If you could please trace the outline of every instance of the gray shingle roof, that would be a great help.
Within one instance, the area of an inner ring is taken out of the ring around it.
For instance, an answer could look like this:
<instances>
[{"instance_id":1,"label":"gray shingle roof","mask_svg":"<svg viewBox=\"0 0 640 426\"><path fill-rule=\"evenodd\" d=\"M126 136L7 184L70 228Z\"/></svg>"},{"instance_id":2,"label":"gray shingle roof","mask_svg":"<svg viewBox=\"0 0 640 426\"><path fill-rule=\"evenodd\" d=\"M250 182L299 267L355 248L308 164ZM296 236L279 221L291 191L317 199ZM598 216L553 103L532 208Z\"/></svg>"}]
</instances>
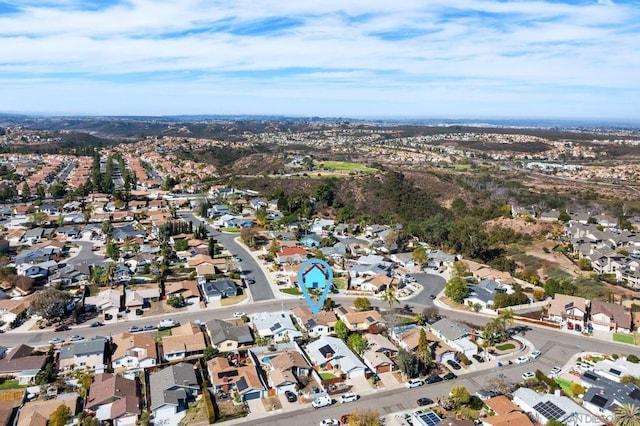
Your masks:
<instances>
[{"instance_id":1,"label":"gray shingle roof","mask_svg":"<svg viewBox=\"0 0 640 426\"><path fill-rule=\"evenodd\" d=\"M187 387L194 388L198 388L199 386L193 365L186 363L178 363L150 375L150 392L151 406L152 410L165 404L177 405L178 400L187 397L183 389L181 393L177 388L182 388Z\"/></svg>"}]
</instances>

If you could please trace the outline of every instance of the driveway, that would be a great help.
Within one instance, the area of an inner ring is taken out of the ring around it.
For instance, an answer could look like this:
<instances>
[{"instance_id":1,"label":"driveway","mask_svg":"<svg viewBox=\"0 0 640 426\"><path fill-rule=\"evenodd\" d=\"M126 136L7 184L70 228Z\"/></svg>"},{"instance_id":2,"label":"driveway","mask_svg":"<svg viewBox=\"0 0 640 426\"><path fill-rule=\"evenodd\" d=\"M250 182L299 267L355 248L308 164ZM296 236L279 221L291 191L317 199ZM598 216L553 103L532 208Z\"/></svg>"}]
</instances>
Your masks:
<instances>
[{"instance_id":1,"label":"driveway","mask_svg":"<svg viewBox=\"0 0 640 426\"><path fill-rule=\"evenodd\" d=\"M432 295L437 296L444 288L446 284L445 278L441 274L423 273L414 273L410 275L415 278L416 282L422 286L423 290L416 295L406 300L411 302L423 305L432 306L434 305L433 301L430 296Z\"/></svg>"}]
</instances>

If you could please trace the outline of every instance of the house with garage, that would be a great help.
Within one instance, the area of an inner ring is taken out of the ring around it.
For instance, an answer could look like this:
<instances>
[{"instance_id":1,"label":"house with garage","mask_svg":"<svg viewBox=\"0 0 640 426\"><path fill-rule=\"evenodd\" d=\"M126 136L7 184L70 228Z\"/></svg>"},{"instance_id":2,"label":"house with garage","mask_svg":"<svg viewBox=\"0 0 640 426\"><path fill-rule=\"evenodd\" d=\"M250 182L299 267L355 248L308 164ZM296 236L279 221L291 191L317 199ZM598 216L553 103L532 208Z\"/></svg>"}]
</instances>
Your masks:
<instances>
[{"instance_id":1,"label":"house with garage","mask_svg":"<svg viewBox=\"0 0 640 426\"><path fill-rule=\"evenodd\" d=\"M362 355L364 362L372 372L379 374L385 372L393 371L395 368L395 364L390 357L395 356L397 349L394 344L385 337L379 334L373 334L369 333L364 335L367 341L367 346Z\"/></svg>"},{"instance_id":2,"label":"house with garage","mask_svg":"<svg viewBox=\"0 0 640 426\"><path fill-rule=\"evenodd\" d=\"M361 377L365 377L367 366L351 351L343 340L335 337L327 336L321 336L319 339L308 344L305 349L313 365L321 369L330 370L344 373L348 378Z\"/></svg>"},{"instance_id":3,"label":"house with garage","mask_svg":"<svg viewBox=\"0 0 640 426\"><path fill-rule=\"evenodd\" d=\"M206 323L206 326L212 346L222 352L230 352L242 347L251 345L255 342L249 326L241 321L235 322L229 322L217 319L212 319Z\"/></svg>"},{"instance_id":4,"label":"house with garage","mask_svg":"<svg viewBox=\"0 0 640 426\"><path fill-rule=\"evenodd\" d=\"M421 327L414 324L396 326L391 329L390 337L397 345L405 350L413 353L417 351L420 331Z\"/></svg>"},{"instance_id":5,"label":"house with garage","mask_svg":"<svg viewBox=\"0 0 640 426\"><path fill-rule=\"evenodd\" d=\"M470 358L478 352L478 347L470 340L472 331L468 326L459 322L451 320L447 318L443 318L429 326L431 333L444 343L452 348L457 352L461 352Z\"/></svg>"},{"instance_id":6,"label":"house with garage","mask_svg":"<svg viewBox=\"0 0 640 426\"><path fill-rule=\"evenodd\" d=\"M203 354L206 347L205 337L199 325L190 322L171 329L171 335L162 337L163 355L163 359L168 362L182 360Z\"/></svg>"},{"instance_id":7,"label":"house with garage","mask_svg":"<svg viewBox=\"0 0 640 426\"><path fill-rule=\"evenodd\" d=\"M197 395L200 389L200 384L196 376L195 367L191 364L182 362L149 374L150 406L155 423L165 421L178 423L181 418L183 418L190 404L194 402Z\"/></svg>"},{"instance_id":8,"label":"house with garage","mask_svg":"<svg viewBox=\"0 0 640 426\"><path fill-rule=\"evenodd\" d=\"M489 417L481 418L483 426L509 426L513 425L522 426L534 426L534 424L522 410L504 395L500 395L495 397L487 399L484 402L495 414Z\"/></svg>"},{"instance_id":9,"label":"house with garage","mask_svg":"<svg viewBox=\"0 0 640 426\"><path fill-rule=\"evenodd\" d=\"M307 304L301 304L292 310L293 317L298 325L307 331L310 337L317 337L323 335L329 335L333 333L334 326L338 319L333 311L327 311L321 310L314 316Z\"/></svg>"},{"instance_id":10,"label":"house with garage","mask_svg":"<svg viewBox=\"0 0 640 426\"><path fill-rule=\"evenodd\" d=\"M322 236L319 235L314 233L310 233L308 234L302 235L299 239L300 243L309 248L314 248L319 247L322 240Z\"/></svg>"},{"instance_id":11,"label":"house with garage","mask_svg":"<svg viewBox=\"0 0 640 426\"><path fill-rule=\"evenodd\" d=\"M71 414L71 418L75 418L76 413L80 410L81 402L76 392L59 394L53 398L47 400L41 399L25 402L19 411L17 422L13 424L17 426L44 426L48 424L48 420L55 411L62 405L67 405Z\"/></svg>"},{"instance_id":12,"label":"house with garage","mask_svg":"<svg viewBox=\"0 0 640 426\"><path fill-rule=\"evenodd\" d=\"M350 306L341 306L335 309L335 312L338 318L343 321L349 330L354 332L361 331L368 331L371 326L378 324L383 324L384 322L381 315L377 310L359 311Z\"/></svg>"},{"instance_id":13,"label":"house with garage","mask_svg":"<svg viewBox=\"0 0 640 426\"><path fill-rule=\"evenodd\" d=\"M236 390L244 401L255 399L259 399L265 396L267 392L267 388L256 368L256 364L245 365L239 366L231 365L227 358L219 357L215 357L207 362L207 368L211 379L211 383L216 392L227 393Z\"/></svg>"},{"instance_id":14,"label":"house with garage","mask_svg":"<svg viewBox=\"0 0 640 426\"><path fill-rule=\"evenodd\" d=\"M630 313L628 313L623 305L616 304L593 300L590 302L590 323L593 329L594 330L610 332L615 332L630 333L632 326Z\"/></svg>"},{"instance_id":15,"label":"house with garage","mask_svg":"<svg viewBox=\"0 0 640 426\"><path fill-rule=\"evenodd\" d=\"M185 301L187 305L197 304L200 299L200 292L196 280L184 280L182 281L166 283L165 286L165 293L167 297L174 296L182 296Z\"/></svg>"},{"instance_id":16,"label":"house with garage","mask_svg":"<svg viewBox=\"0 0 640 426\"><path fill-rule=\"evenodd\" d=\"M601 426L605 424L598 419L581 406L576 403L571 399L567 397L554 394L538 393L528 388L522 387L513 392L513 402L521 408L524 412L528 413L535 422L545 425L551 420L556 420L565 425L588 426Z\"/></svg>"},{"instance_id":17,"label":"house with garage","mask_svg":"<svg viewBox=\"0 0 640 426\"><path fill-rule=\"evenodd\" d=\"M312 370L310 365L301 353L293 349L289 349L269 359L268 382L271 388L275 388L277 393L283 393L287 391L296 392L296 387L299 383L301 378L308 377Z\"/></svg>"},{"instance_id":18,"label":"house with garage","mask_svg":"<svg viewBox=\"0 0 640 426\"><path fill-rule=\"evenodd\" d=\"M112 336L112 343L113 353L111 354L112 364L114 371L118 372L130 370L139 370L157 365L158 352L157 351L156 341L154 337L147 333L123 333Z\"/></svg>"},{"instance_id":19,"label":"house with garage","mask_svg":"<svg viewBox=\"0 0 640 426\"><path fill-rule=\"evenodd\" d=\"M127 289L125 295L125 304L126 308L132 309L141 308L147 308L151 306L151 302L158 301L160 297L160 293L158 287L152 288L141 288L133 290Z\"/></svg>"},{"instance_id":20,"label":"house with garage","mask_svg":"<svg viewBox=\"0 0 640 426\"><path fill-rule=\"evenodd\" d=\"M140 400L137 390L137 385L135 380L128 379L121 376L108 373L104 373L95 375L94 380L89 389L86 401L85 408L96 413L96 418L102 422L107 421L112 421L114 426L135 425L141 410Z\"/></svg>"},{"instance_id":21,"label":"house with garage","mask_svg":"<svg viewBox=\"0 0 640 426\"><path fill-rule=\"evenodd\" d=\"M36 376L45 364L47 357L46 355L33 355L34 348L25 344L21 344L10 349L6 355L0 361L0 377L10 376L16 378L20 385L28 385L34 382Z\"/></svg>"},{"instance_id":22,"label":"house with garage","mask_svg":"<svg viewBox=\"0 0 640 426\"><path fill-rule=\"evenodd\" d=\"M304 248L296 247L282 247L276 255L276 262L281 265L288 264L296 264L301 263L307 260L307 252Z\"/></svg>"},{"instance_id":23,"label":"house with garage","mask_svg":"<svg viewBox=\"0 0 640 426\"><path fill-rule=\"evenodd\" d=\"M292 341L303 336L301 332L296 328L288 312L282 311L278 312L264 312L251 315L252 322L255 332L261 337L267 337L272 338L275 342Z\"/></svg>"},{"instance_id":24,"label":"house with garage","mask_svg":"<svg viewBox=\"0 0 640 426\"><path fill-rule=\"evenodd\" d=\"M615 412L618 407L627 404L636 406L640 406L640 388L634 384L630 383L619 383L594 372L586 371L580 378L581 382L587 389L582 399L583 403L583 407L598 416L609 418L615 418Z\"/></svg>"},{"instance_id":25,"label":"house with garage","mask_svg":"<svg viewBox=\"0 0 640 426\"><path fill-rule=\"evenodd\" d=\"M103 337L95 337L89 340L85 340L62 346L59 355L59 370L67 371L76 370L89 370L98 374L104 372L107 366L107 359L106 346L107 340Z\"/></svg>"},{"instance_id":26,"label":"house with garage","mask_svg":"<svg viewBox=\"0 0 640 426\"><path fill-rule=\"evenodd\" d=\"M560 324L564 329L573 330L580 332L585 329L587 317L587 311L589 303L586 299L580 297L567 295L556 293L553 299L548 306L548 314L549 320Z\"/></svg>"},{"instance_id":27,"label":"house with garage","mask_svg":"<svg viewBox=\"0 0 640 426\"><path fill-rule=\"evenodd\" d=\"M238 287L233 280L226 278L217 279L213 281L209 281L201 277L198 281L202 291L203 296L207 302L219 301L223 298L234 297L238 295L239 291Z\"/></svg>"},{"instance_id":28,"label":"house with garage","mask_svg":"<svg viewBox=\"0 0 640 426\"><path fill-rule=\"evenodd\" d=\"M493 309L496 294L509 294L513 293L513 289L509 286L501 284L494 280L484 279L477 284L469 286L469 294L464 300L464 305L473 305L477 304L481 306L481 309Z\"/></svg>"},{"instance_id":29,"label":"house with garage","mask_svg":"<svg viewBox=\"0 0 640 426\"><path fill-rule=\"evenodd\" d=\"M124 300L123 293L123 289L119 288L120 289L109 289L103 290L94 296L87 296L84 301L85 307L90 306L95 306L97 310L100 314L109 314L115 318L117 314L121 309Z\"/></svg>"}]
</instances>

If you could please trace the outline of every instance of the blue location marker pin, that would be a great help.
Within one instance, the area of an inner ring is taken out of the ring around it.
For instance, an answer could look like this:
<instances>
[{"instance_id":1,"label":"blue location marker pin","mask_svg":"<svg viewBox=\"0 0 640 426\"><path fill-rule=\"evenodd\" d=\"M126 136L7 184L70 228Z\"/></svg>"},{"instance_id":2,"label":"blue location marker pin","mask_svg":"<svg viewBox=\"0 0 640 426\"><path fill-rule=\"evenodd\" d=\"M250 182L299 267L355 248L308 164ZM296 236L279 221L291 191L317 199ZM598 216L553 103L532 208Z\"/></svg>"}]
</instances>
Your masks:
<instances>
[{"instance_id":1,"label":"blue location marker pin","mask_svg":"<svg viewBox=\"0 0 640 426\"><path fill-rule=\"evenodd\" d=\"M332 270L328 263L315 257L304 262L301 266L298 272L298 284L313 314L316 315L322 306L327 296L332 285L333 275ZM314 303L308 290L322 290L321 296L317 303Z\"/></svg>"}]
</instances>

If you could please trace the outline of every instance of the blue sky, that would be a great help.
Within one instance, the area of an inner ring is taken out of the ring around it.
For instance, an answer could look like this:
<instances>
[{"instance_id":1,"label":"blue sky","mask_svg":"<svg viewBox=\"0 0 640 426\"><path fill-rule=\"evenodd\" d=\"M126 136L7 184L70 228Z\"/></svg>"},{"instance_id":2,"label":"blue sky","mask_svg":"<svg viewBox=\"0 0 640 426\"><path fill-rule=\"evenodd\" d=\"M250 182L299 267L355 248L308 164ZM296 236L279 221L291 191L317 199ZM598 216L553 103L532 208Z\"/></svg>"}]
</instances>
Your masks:
<instances>
[{"instance_id":1,"label":"blue sky","mask_svg":"<svg viewBox=\"0 0 640 426\"><path fill-rule=\"evenodd\" d=\"M307 1L253 0L0 0L0 111L64 114L270 114L367 117L556 118L640 119L640 0L594 0L578 1L546 0L339 0Z\"/></svg>"}]
</instances>

